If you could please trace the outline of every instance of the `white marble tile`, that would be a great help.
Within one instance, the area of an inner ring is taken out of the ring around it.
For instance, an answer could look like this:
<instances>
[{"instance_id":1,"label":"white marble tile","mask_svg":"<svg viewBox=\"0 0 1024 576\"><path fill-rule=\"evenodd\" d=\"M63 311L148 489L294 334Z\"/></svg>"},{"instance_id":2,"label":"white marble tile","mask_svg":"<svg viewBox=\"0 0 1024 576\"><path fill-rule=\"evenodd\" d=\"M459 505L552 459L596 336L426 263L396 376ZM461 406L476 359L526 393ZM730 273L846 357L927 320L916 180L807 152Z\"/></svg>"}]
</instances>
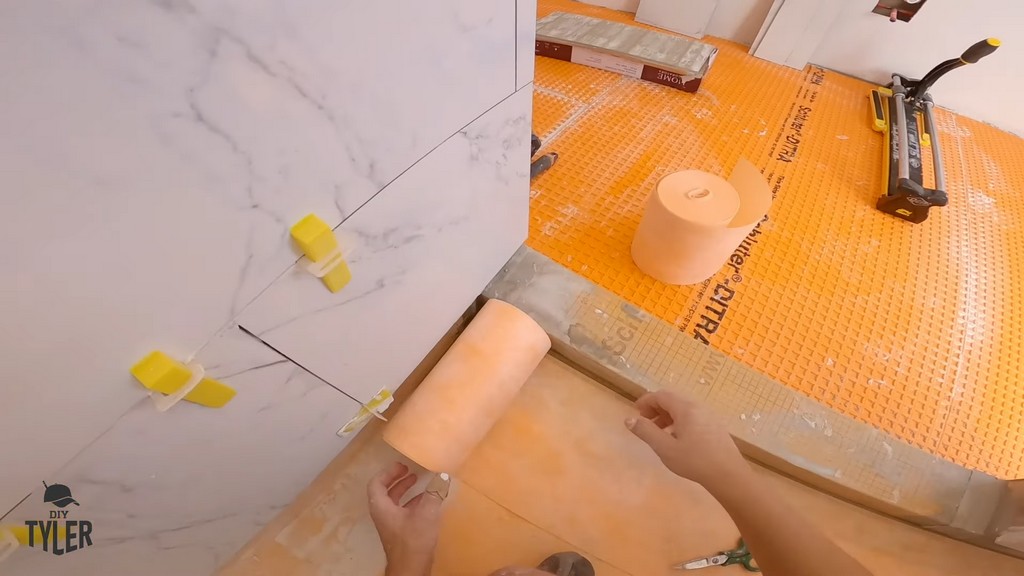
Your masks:
<instances>
[{"instance_id":1,"label":"white marble tile","mask_svg":"<svg viewBox=\"0 0 1024 576\"><path fill-rule=\"evenodd\" d=\"M535 47L537 12L537 0L516 0L516 90L524 87L534 79L535 61Z\"/></svg>"},{"instance_id":2,"label":"white marble tile","mask_svg":"<svg viewBox=\"0 0 1024 576\"><path fill-rule=\"evenodd\" d=\"M233 326L220 333L198 358L211 374L237 389L238 394L225 408L214 410L183 402L164 413L157 413L148 397L135 405L108 430L56 473L37 479L37 489L0 524L23 524L24 520L45 519L54 506L44 503L42 482L67 484L80 506L68 506L69 518L93 521L93 546L59 557L38 549L22 548L0 566L0 573L15 576L102 574L206 575L228 559L314 478L348 442L334 433L359 410L359 405Z\"/></svg>"},{"instance_id":3,"label":"white marble tile","mask_svg":"<svg viewBox=\"0 0 1024 576\"><path fill-rule=\"evenodd\" d=\"M338 233L349 252L353 281L338 294L331 294L311 275L293 267L243 312L238 322L289 357L364 403L380 389L397 387L526 238L528 226L528 167L532 84L517 92L420 161L342 226Z\"/></svg>"},{"instance_id":4,"label":"white marble tile","mask_svg":"<svg viewBox=\"0 0 1024 576\"><path fill-rule=\"evenodd\" d=\"M140 399L143 391L129 378L128 367L156 347L183 358L194 352L296 259L288 242L288 227L309 211L336 225L420 157L515 89L515 0L467 0L364 2L244 0L163 0L150 2L13 0L0 4L0 73L4 80L0 103L0 246L2 332L0 336L0 438L23 438L0 449L0 513L9 508Z\"/></svg>"}]
</instances>

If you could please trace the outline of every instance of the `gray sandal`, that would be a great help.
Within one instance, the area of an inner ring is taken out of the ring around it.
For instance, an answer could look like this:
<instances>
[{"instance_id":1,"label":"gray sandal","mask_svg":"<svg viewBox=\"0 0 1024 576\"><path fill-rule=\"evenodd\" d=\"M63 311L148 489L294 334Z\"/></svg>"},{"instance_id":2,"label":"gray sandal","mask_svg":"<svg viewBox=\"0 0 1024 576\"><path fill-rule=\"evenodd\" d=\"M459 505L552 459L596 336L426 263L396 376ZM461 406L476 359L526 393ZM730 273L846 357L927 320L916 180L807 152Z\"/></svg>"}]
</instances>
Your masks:
<instances>
[{"instance_id":1,"label":"gray sandal","mask_svg":"<svg viewBox=\"0 0 1024 576\"><path fill-rule=\"evenodd\" d=\"M551 555L538 566L538 569L559 576L595 576L595 570L591 562L579 554L574 552L562 552Z\"/></svg>"}]
</instances>

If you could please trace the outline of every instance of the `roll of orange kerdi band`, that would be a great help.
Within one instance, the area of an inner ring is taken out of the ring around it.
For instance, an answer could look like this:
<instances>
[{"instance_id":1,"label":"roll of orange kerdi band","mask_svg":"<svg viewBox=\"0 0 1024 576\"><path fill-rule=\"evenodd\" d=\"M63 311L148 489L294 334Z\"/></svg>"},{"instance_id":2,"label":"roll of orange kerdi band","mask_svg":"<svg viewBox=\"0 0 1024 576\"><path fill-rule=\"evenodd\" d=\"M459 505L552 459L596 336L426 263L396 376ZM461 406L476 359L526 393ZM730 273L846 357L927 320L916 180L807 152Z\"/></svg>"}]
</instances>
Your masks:
<instances>
[{"instance_id":1,"label":"roll of orange kerdi band","mask_svg":"<svg viewBox=\"0 0 1024 576\"><path fill-rule=\"evenodd\" d=\"M699 283L709 278L725 264L731 254L765 215L771 204L771 190L758 169L747 160L741 159L735 168L729 182L713 174L691 170L669 174L660 180L648 200L643 217L634 237L631 250L633 260L643 272L665 283L677 285Z\"/></svg>"},{"instance_id":2,"label":"roll of orange kerdi band","mask_svg":"<svg viewBox=\"0 0 1024 576\"><path fill-rule=\"evenodd\" d=\"M492 299L487 302L468 326L385 428L382 436L386 442L410 459L432 472L455 472L509 406L522 386L549 350L552 343L544 330L529 316L510 304Z\"/></svg>"}]
</instances>

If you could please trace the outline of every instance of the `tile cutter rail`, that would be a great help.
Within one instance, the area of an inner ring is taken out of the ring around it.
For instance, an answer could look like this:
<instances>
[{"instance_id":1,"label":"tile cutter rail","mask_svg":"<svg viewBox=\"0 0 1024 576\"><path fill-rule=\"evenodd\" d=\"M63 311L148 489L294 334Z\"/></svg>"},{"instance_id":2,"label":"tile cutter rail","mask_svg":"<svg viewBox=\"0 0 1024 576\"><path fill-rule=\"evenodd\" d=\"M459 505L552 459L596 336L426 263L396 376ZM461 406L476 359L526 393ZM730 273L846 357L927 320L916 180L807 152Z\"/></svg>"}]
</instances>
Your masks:
<instances>
[{"instance_id":1,"label":"tile cutter rail","mask_svg":"<svg viewBox=\"0 0 1024 576\"><path fill-rule=\"evenodd\" d=\"M937 80L949 72L965 65L974 64L1000 47L1000 40L991 38L974 44L959 57L942 62L919 80L894 73L890 85L872 90L871 95L872 128L885 136L883 171L884 189L875 206L881 211L914 223L921 223L927 219L929 209L934 206L945 206L948 202L941 149L933 115L934 102L928 91ZM934 188L925 188L923 179L922 144L930 146L933 160Z\"/></svg>"}]
</instances>

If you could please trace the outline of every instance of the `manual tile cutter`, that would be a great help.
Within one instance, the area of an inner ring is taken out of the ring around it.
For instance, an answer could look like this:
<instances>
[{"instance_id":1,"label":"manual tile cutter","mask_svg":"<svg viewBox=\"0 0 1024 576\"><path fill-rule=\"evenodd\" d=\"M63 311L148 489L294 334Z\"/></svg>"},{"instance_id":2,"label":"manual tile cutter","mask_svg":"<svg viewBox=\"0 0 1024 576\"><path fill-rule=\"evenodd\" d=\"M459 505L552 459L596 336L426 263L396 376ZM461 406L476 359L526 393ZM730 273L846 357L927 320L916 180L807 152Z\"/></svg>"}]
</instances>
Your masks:
<instances>
[{"instance_id":1,"label":"manual tile cutter","mask_svg":"<svg viewBox=\"0 0 1024 576\"><path fill-rule=\"evenodd\" d=\"M890 85L871 90L872 127L885 135L883 170L884 189L876 204L879 210L911 222L920 223L927 219L929 207L944 206L948 203L941 150L933 116L933 101L928 91L937 80L947 73L962 66L975 63L996 50L1001 45L999 40L992 38L973 44L958 58L948 60L935 67L919 80L893 73ZM925 188L923 181L921 143L931 146L935 189ZM919 125L923 118L924 134Z\"/></svg>"}]
</instances>

